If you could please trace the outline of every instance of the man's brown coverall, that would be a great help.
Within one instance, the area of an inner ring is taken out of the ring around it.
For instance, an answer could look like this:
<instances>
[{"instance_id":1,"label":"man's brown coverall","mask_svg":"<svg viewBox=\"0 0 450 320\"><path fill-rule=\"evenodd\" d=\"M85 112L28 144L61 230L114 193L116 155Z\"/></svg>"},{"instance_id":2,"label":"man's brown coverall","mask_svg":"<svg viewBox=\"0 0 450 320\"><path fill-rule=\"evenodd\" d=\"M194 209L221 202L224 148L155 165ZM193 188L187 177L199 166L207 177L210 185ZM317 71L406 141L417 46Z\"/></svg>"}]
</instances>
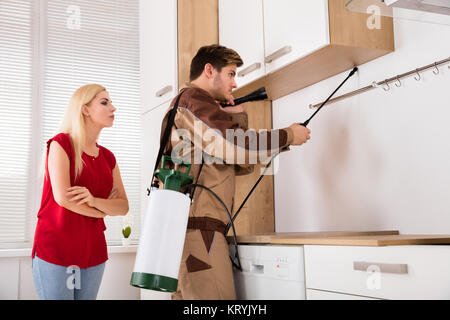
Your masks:
<instances>
[{"instance_id":1,"label":"man's brown coverall","mask_svg":"<svg viewBox=\"0 0 450 320\"><path fill-rule=\"evenodd\" d=\"M226 129L248 129L247 113L228 113L222 110L212 96L206 90L192 86L183 89L170 138L164 154L173 156L172 151L179 150L182 145L189 151L176 156L192 164L190 173L196 182L209 188L221 198L229 210L233 207L235 188L235 175L247 174L253 171L254 165L248 162L252 154L257 156L264 154L265 159L285 149L293 142L293 133L290 128L268 131L264 136L254 131L253 140L249 137L245 137L245 143L239 143L238 139L226 137ZM190 209L188 225L179 273L177 292L172 295L172 299L236 299L236 295L228 245L224 233L229 217L225 210L218 200L205 189L196 187ZM216 162L203 165L199 176L200 164L198 156L203 154ZM175 97L162 123L162 132L166 127L169 112L175 104ZM238 152L244 153L247 162L238 164L237 157ZM268 139L266 148L258 147L260 138ZM271 143L272 135L277 138L276 143ZM195 159L195 149L197 149L197 159ZM215 143L220 143L218 147L214 148Z\"/></svg>"}]
</instances>

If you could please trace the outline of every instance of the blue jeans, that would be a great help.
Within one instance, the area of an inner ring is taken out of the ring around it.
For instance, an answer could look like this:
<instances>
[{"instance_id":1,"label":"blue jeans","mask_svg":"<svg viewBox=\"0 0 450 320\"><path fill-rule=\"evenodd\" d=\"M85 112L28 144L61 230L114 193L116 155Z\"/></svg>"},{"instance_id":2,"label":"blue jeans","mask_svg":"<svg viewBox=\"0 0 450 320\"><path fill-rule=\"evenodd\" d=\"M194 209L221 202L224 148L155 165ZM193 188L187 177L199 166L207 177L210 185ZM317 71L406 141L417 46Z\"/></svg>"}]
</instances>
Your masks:
<instances>
[{"instance_id":1,"label":"blue jeans","mask_svg":"<svg viewBox=\"0 0 450 320\"><path fill-rule=\"evenodd\" d=\"M95 300L100 286L105 266L105 263L89 268L83 269L76 266L65 267L47 262L35 256L32 260L32 270L34 283L39 299L44 300Z\"/></svg>"}]
</instances>

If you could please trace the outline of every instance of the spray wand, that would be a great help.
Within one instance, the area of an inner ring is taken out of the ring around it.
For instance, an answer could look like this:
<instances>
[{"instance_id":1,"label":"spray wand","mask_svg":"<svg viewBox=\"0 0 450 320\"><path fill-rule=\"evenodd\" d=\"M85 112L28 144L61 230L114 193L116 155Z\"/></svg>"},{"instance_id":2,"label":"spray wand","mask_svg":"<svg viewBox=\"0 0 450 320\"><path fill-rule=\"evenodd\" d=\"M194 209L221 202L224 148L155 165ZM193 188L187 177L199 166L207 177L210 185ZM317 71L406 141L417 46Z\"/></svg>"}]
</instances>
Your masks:
<instances>
[{"instance_id":1,"label":"spray wand","mask_svg":"<svg viewBox=\"0 0 450 320\"><path fill-rule=\"evenodd\" d=\"M359 68L355 67L353 69L347 77L335 90L321 105L310 118L303 123L301 123L301 125L307 127L307 126L311 120L320 110L334 95L343 85L343 84L359 70L357 69Z\"/></svg>"},{"instance_id":2,"label":"spray wand","mask_svg":"<svg viewBox=\"0 0 450 320\"><path fill-rule=\"evenodd\" d=\"M233 224L238 215L245 204L254 190L260 182L264 176L267 170L271 164L274 158L281 153L278 153L274 155L266 166L263 172L244 200L226 228L225 234L227 234L229 229ZM307 127L309 123L312 119L322 108L334 95L347 81L351 77L358 71L358 67L354 67L348 76L321 105L314 113L309 119L299 125ZM249 96L254 97L258 97L258 100L262 100L259 97L263 94L267 96L264 88L261 88L256 91L252 93L245 97L236 100L245 102L250 101L256 101L254 100L249 100L245 98ZM239 102L242 103L244 102Z\"/></svg>"}]
</instances>

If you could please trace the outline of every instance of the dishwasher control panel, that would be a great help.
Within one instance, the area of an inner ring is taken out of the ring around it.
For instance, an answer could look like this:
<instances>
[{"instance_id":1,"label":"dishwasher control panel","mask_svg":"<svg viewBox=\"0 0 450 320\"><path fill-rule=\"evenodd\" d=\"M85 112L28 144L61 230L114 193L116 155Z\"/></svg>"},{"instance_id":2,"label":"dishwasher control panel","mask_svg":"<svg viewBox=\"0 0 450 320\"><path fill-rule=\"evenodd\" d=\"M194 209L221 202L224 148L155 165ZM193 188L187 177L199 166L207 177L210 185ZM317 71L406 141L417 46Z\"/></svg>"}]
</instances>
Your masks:
<instances>
[{"instance_id":1,"label":"dishwasher control panel","mask_svg":"<svg viewBox=\"0 0 450 320\"><path fill-rule=\"evenodd\" d=\"M240 299L262 300L292 299L299 300L306 299L304 259L304 253L303 246L271 245L238 245L239 255L242 268L242 271L235 269L234 274L237 298ZM234 257L235 249L233 245L230 245L230 255Z\"/></svg>"},{"instance_id":2,"label":"dishwasher control panel","mask_svg":"<svg viewBox=\"0 0 450 320\"><path fill-rule=\"evenodd\" d=\"M289 279L297 281L304 281L304 271L303 246L285 246L263 245L239 245L238 247L241 264L243 271L249 273L256 275L263 275L267 277ZM234 246L230 246L230 252L232 257L234 257Z\"/></svg>"}]
</instances>

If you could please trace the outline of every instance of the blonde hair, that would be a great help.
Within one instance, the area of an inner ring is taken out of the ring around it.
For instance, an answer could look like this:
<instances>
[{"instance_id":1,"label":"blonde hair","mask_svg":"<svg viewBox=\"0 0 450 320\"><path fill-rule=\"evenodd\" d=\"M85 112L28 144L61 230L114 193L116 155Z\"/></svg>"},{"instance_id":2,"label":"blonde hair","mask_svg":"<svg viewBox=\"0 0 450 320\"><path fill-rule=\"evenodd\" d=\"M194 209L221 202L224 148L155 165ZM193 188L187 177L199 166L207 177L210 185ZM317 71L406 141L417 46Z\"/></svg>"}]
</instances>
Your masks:
<instances>
[{"instance_id":1,"label":"blonde hair","mask_svg":"<svg viewBox=\"0 0 450 320\"><path fill-rule=\"evenodd\" d=\"M88 105L96 96L99 92L106 91L104 87L98 84L88 84L77 89L72 96L67 107L59 132L69 134L72 140L74 150L75 166L75 179L81 174L83 167L82 155L85 142L86 135L85 120L82 111L83 105Z\"/></svg>"}]
</instances>

